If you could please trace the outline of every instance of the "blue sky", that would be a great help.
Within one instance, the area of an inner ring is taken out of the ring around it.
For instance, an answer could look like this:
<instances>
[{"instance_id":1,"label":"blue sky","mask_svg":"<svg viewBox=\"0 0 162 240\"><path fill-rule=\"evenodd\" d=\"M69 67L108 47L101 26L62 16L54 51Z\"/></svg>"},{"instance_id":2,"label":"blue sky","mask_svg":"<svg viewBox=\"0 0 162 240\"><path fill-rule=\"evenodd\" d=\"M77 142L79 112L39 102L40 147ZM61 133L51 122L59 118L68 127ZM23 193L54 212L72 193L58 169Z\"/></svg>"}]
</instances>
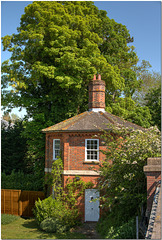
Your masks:
<instances>
[{"instance_id":1,"label":"blue sky","mask_svg":"<svg viewBox=\"0 0 162 240\"><path fill-rule=\"evenodd\" d=\"M114 19L117 23L121 23L126 26L134 40L133 44L135 47L137 55L140 61L144 59L150 62L154 71L161 72L161 14L161 1L96 1L95 4L100 10L106 10L109 18Z\"/></svg>"},{"instance_id":2,"label":"blue sky","mask_svg":"<svg viewBox=\"0 0 162 240\"><path fill-rule=\"evenodd\" d=\"M146 60L150 62L154 71L161 72L161 52L160 45L161 41L160 34L160 18L161 16L160 7L161 1L94 1L95 5L101 10L106 10L109 18L113 18L116 22L121 23L126 26L132 36L134 37L134 41L133 45L135 46L136 52L140 60ZM20 18L24 11L24 7L33 2L30 1L1 1L1 36L9 35L16 32L16 28L20 25ZM1 52L2 61L10 56L7 52Z\"/></svg>"},{"instance_id":3,"label":"blue sky","mask_svg":"<svg viewBox=\"0 0 162 240\"><path fill-rule=\"evenodd\" d=\"M157 72L161 72L161 16L161 1L94 1L95 5L101 10L106 10L109 18L114 19L117 23L121 23L126 26L134 40L133 45L140 61L144 59L145 60L149 61L152 66L152 70ZM13 33L16 33L16 30L20 23L20 16L24 13L24 9L28 4L33 3L30 1L1 1L1 36L10 35ZM10 57L9 53L1 51L1 60L2 62Z\"/></svg>"}]
</instances>

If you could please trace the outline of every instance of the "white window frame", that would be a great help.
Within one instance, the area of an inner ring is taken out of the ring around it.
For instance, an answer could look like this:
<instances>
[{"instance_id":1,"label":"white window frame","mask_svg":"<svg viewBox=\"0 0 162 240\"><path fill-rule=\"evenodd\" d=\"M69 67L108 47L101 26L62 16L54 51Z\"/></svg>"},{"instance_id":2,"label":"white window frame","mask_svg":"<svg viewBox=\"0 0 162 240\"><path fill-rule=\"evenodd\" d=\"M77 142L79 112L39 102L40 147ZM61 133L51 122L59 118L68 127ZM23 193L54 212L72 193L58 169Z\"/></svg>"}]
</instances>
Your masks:
<instances>
[{"instance_id":1,"label":"white window frame","mask_svg":"<svg viewBox=\"0 0 162 240\"><path fill-rule=\"evenodd\" d=\"M59 150L60 152L60 148L58 149L55 148L55 142L59 140L60 142L60 139L53 139L53 160L57 160L58 159L55 153L57 153L54 151Z\"/></svg>"},{"instance_id":2,"label":"white window frame","mask_svg":"<svg viewBox=\"0 0 162 240\"><path fill-rule=\"evenodd\" d=\"M99 159L99 139L85 139L85 161L97 161L98 163ZM88 140L93 141L97 141L97 149L87 149L87 144ZM96 151L97 153L97 159L87 159L87 151Z\"/></svg>"}]
</instances>

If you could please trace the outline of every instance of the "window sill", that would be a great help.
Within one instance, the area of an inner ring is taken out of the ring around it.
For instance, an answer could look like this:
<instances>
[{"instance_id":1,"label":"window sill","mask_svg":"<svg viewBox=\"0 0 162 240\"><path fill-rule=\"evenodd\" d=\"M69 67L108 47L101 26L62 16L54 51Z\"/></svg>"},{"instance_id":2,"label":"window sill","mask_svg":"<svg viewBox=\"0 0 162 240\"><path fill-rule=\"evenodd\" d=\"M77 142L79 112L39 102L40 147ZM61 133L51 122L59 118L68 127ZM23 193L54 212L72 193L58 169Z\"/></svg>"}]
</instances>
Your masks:
<instances>
[{"instance_id":1,"label":"window sill","mask_svg":"<svg viewBox=\"0 0 162 240\"><path fill-rule=\"evenodd\" d=\"M99 160L84 160L84 162L82 163L87 164L99 164Z\"/></svg>"}]
</instances>

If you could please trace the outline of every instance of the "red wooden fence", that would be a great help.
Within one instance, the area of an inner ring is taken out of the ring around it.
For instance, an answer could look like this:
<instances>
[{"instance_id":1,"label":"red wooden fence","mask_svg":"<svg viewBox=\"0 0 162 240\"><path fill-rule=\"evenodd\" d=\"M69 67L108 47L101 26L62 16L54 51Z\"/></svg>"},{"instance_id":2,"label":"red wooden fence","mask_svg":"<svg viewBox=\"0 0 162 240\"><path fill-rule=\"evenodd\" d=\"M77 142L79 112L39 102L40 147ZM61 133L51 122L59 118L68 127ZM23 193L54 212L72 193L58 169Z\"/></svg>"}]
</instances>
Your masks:
<instances>
[{"instance_id":1,"label":"red wooden fence","mask_svg":"<svg viewBox=\"0 0 162 240\"><path fill-rule=\"evenodd\" d=\"M33 209L35 205L35 202L39 197L42 201L45 197L45 196L43 192L37 191L26 191L16 190L6 189L2 189L1 192L1 213L17 215L22 216L29 217L33 216L33 212L32 209Z\"/></svg>"}]
</instances>

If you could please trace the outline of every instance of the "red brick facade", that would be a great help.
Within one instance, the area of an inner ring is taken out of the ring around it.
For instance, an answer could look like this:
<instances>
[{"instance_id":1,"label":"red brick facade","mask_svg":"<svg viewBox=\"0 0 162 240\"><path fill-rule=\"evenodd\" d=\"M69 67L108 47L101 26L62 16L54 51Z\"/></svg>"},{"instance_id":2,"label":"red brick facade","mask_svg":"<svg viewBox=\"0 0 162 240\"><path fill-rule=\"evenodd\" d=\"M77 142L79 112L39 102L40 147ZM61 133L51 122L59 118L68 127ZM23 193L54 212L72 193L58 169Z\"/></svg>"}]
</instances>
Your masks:
<instances>
[{"instance_id":1,"label":"red brick facade","mask_svg":"<svg viewBox=\"0 0 162 240\"><path fill-rule=\"evenodd\" d=\"M53 139L60 139L61 147L61 157L63 160L64 166L64 170L90 170L90 167L94 167L94 165L96 169L98 169L97 162L91 161L85 161L85 139L99 139L99 150L105 150L105 147L103 143L99 138L100 135L95 133L90 133L86 132L88 133L47 133L46 136L46 149L45 164L45 168L50 168L52 167L53 157ZM104 160L105 159L105 155L101 152L99 152L99 158L100 162Z\"/></svg>"},{"instance_id":2,"label":"red brick facade","mask_svg":"<svg viewBox=\"0 0 162 240\"><path fill-rule=\"evenodd\" d=\"M63 185L65 188L68 177L69 178L73 178L77 175L79 175L83 181L87 182L91 181L94 185L94 189L98 186L97 185L99 174L93 169L98 170L99 168L99 163L100 163L105 160L105 155L101 152L99 151L99 161L91 161L89 160L85 161L85 140L88 139L99 139L99 150L107 150L106 149L103 142L100 138L100 134L84 132L82 133L70 133L62 132L64 133L59 133L53 132L55 133L46 133L46 145L45 168L45 172L50 172L51 170L52 164L54 160L53 159L53 139L60 139L61 153L61 157L63 161L64 166L64 170L62 178L63 178ZM82 214L82 218L84 221L85 211L84 196L83 199L80 199L79 204L79 208Z\"/></svg>"},{"instance_id":3,"label":"red brick facade","mask_svg":"<svg viewBox=\"0 0 162 240\"><path fill-rule=\"evenodd\" d=\"M157 185L159 180L161 180L161 158L148 158L147 161L147 166L144 167L144 171L147 178L147 212L149 212L150 214L151 211L153 200L156 188Z\"/></svg>"}]
</instances>

